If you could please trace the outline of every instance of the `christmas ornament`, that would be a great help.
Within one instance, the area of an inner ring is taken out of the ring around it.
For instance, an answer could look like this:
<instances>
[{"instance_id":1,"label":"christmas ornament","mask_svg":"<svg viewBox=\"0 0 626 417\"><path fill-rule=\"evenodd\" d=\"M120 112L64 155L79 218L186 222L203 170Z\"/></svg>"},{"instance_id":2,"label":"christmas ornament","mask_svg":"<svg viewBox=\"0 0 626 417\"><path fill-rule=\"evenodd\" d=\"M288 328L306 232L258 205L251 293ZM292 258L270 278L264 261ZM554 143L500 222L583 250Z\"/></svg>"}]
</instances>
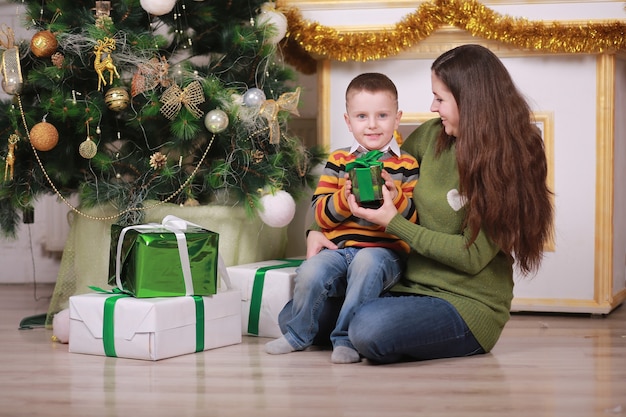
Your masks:
<instances>
[{"instance_id":1,"label":"christmas ornament","mask_svg":"<svg viewBox=\"0 0 626 417\"><path fill-rule=\"evenodd\" d=\"M4 51L2 55L2 76L3 74L2 87L7 94L15 95L20 93L23 86L23 82L20 63L19 52L18 48L12 48Z\"/></svg>"},{"instance_id":2,"label":"christmas ornament","mask_svg":"<svg viewBox=\"0 0 626 417\"><path fill-rule=\"evenodd\" d=\"M259 150L255 150L251 152L251 156L254 163L261 163L265 158L265 154L263 151Z\"/></svg>"},{"instance_id":3,"label":"christmas ornament","mask_svg":"<svg viewBox=\"0 0 626 417\"><path fill-rule=\"evenodd\" d=\"M160 101L164 104L161 108L161 113L167 118L171 120L176 117L182 106L184 104L187 110L198 119L205 113L197 106L205 101L204 92L201 83L196 80L191 82L188 86L182 89L177 85L175 84L170 87L164 92Z\"/></svg>"},{"instance_id":4,"label":"christmas ornament","mask_svg":"<svg viewBox=\"0 0 626 417\"><path fill-rule=\"evenodd\" d=\"M14 44L14 34L11 28L5 27L0 33L5 38L0 40L0 46L5 49L2 55L2 76L3 74L2 87L7 94L15 95L20 93L23 85L19 53L19 49Z\"/></svg>"},{"instance_id":5,"label":"christmas ornament","mask_svg":"<svg viewBox=\"0 0 626 417\"><path fill-rule=\"evenodd\" d=\"M105 95L104 98L106 104L109 109L115 111L121 111L125 109L128 105L130 100L129 94L126 88L122 87L113 87L108 90Z\"/></svg>"},{"instance_id":6,"label":"christmas ornament","mask_svg":"<svg viewBox=\"0 0 626 417\"><path fill-rule=\"evenodd\" d=\"M399 146L403 144L403 137L401 133L397 130L394 130L394 137Z\"/></svg>"},{"instance_id":7,"label":"christmas ornament","mask_svg":"<svg viewBox=\"0 0 626 417\"><path fill-rule=\"evenodd\" d=\"M294 219L296 208L296 204L292 196L284 190L279 190L272 194L269 193L260 198L261 208L258 212L259 216L264 223L271 227L279 228L287 226Z\"/></svg>"},{"instance_id":8,"label":"christmas ornament","mask_svg":"<svg viewBox=\"0 0 626 417\"><path fill-rule=\"evenodd\" d=\"M120 78L120 76L114 64L111 56L111 52L116 49L116 44L114 39L106 37L102 40L97 40L97 45L94 50L95 54L94 68L98 76L98 91L100 91L102 87L108 85L103 74L104 71L109 71L109 84L112 84L114 75Z\"/></svg>"},{"instance_id":9,"label":"christmas ornament","mask_svg":"<svg viewBox=\"0 0 626 417\"><path fill-rule=\"evenodd\" d=\"M257 88L250 88L244 93L243 97L243 101L244 105L252 107L257 107L261 105L266 99L266 95L261 89Z\"/></svg>"},{"instance_id":10,"label":"christmas ornament","mask_svg":"<svg viewBox=\"0 0 626 417\"><path fill-rule=\"evenodd\" d=\"M17 147L17 142L19 141L19 137L15 134L11 134L8 140L8 152L6 158L5 170L4 177L4 181L13 180L14 174L14 170L15 154L14 152Z\"/></svg>"},{"instance_id":11,"label":"christmas ornament","mask_svg":"<svg viewBox=\"0 0 626 417\"><path fill-rule=\"evenodd\" d=\"M160 16L171 12L174 7L176 0L140 0L140 4L143 9L147 12L151 14L156 16Z\"/></svg>"},{"instance_id":12,"label":"christmas ornament","mask_svg":"<svg viewBox=\"0 0 626 417\"><path fill-rule=\"evenodd\" d=\"M34 218L35 214L34 212L34 208L32 205L28 205L22 209L22 222L25 224L33 224L35 220Z\"/></svg>"},{"instance_id":13,"label":"christmas ornament","mask_svg":"<svg viewBox=\"0 0 626 417\"><path fill-rule=\"evenodd\" d=\"M59 137L57 129L51 124L45 121L45 118L43 121L34 125L30 131L29 136L31 144L37 151L48 151L52 149L57 145Z\"/></svg>"},{"instance_id":14,"label":"christmas ornament","mask_svg":"<svg viewBox=\"0 0 626 417\"><path fill-rule=\"evenodd\" d=\"M293 114L299 116L297 108L299 101L300 91L300 87L297 87L295 92L287 93L282 94L277 101L271 99L264 102L261 107L259 113L267 119L270 130L270 143L274 144L278 144L280 140L280 127L278 121L278 115L279 111L284 110L288 111Z\"/></svg>"},{"instance_id":15,"label":"christmas ornament","mask_svg":"<svg viewBox=\"0 0 626 417\"><path fill-rule=\"evenodd\" d=\"M200 205L199 201L194 198L189 197L183 204L183 207L196 207L200 206Z\"/></svg>"},{"instance_id":16,"label":"christmas ornament","mask_svg":"<svg viewBox=\"0 0 626 417\"><path fill-rule=\"evenodd\" d=\"M268 32L264 42L275 45L283 39L287 32L288 23L286 16L282 13L276 10L273 3L264 3L261 7L261 11L256 20L258 27L271 27Z\"/></svg>"},{"instance_id":17,"label":"christmas ornament","mask_svg":"<svg viewBox=\"0 0 626 417\"><path fill-rule=\"evenodd\" d=\"M31 40L30 48L34 55L41 58L46 58L51 56L56 50L58 46L58 42L56 38L53 33L48 30L42 30L34 35Z\"/></svg>"},{"instance_id":18,"label":"christmas ornament","mask_svg":"<svg viewBox=\"0 0 626 417\"><path fill-rule=\"evenodd\" d=\"M104 16L110 16L111 6L111 2L109 1L96 1L95 4L95 16L96 18Z\"/></svg>"},{"instance_id":19,"label":"christmas ornament","mask_svg":"<svg viewBox=\"0 0 626 417\"><path fill-rule=\"evenodd\" d=\"M85 141L82 142L79 146L79 153L82 157L86 159L90 159L94 157L97 153L97 146L90 136L87 136Z\"/></svg>"},{"instance_id":20,"label":"christmas ornament","mask_svg":"<svg viewBox=\"0 0 626 417\"><path fill-rule=\"evenodd\" d=\"M149 163L150 167L156 170L163 168L166 164L167 160L167 156L163 154L160 152L155 152L150 158Z\"/></svg>"},{"instance_id":21,"label":"christmas ornament","mask_svg":"<svg viewBox=\"0 0 626 417\"><path fill-rule=\"evenodd\" d=\"M52 322L52 329L53 331L52 340L59 343L66 344L69 342L69 336L70 318L69 309L63 309L54 315Z\"/></svg>"},{"instance_id":22,"label":"christmas ornament","mask_svg":"<svg viewBox=\"0 0 626 417\"><path fill-rule=\"evenodd\" d=\"M63 54L59 52L55 52L51 57L51 61L57 68L61 69L63 66L65 58Z\"/></svg>"},{"instance_id":23,"label":"christmas ornament","mask_svg":"<svg viewBox=\"0 0 626 417\"><path fill-rule=\"evenodd\" d=\"M208 130L213 133L218 133L224 131L228 127L229 121L228 115L223 111L219 109L215 109L208 112L204 120L205 125Z\"/></svg>"},{"instance_id":24,"label":"christmas ornament","mask_svg":"<svg viewBox=\"0 0 626 417\"><path fill-rule=\"evenodd\" d=\"M155 57L151 59L147 63L138 65L138 72L134 74L131 84L131 96L134 97L144 92L155 88L160 85L165 88L172 86L172 79L169 75L169 64L166 57L162 56L160 59Z\"/></svg>"}]
</instances>

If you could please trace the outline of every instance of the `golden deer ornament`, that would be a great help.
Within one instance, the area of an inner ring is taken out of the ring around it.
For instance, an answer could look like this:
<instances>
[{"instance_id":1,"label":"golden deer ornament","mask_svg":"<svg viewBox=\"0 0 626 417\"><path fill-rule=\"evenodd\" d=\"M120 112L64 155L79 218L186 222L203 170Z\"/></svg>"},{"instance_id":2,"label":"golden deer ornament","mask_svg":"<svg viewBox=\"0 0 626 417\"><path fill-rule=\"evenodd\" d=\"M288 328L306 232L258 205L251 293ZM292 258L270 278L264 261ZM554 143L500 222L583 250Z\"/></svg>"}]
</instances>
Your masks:
<instances>
[{"instance_id":1,"label":"golden deer ornament","mask_svg":"<svg viewBox=\"0 0 626 417\"><path fill-rule=\"evenodd\" d=\"M17 147L17 142L19 141L19 137L13 133L9 138L8 143L8 151L6 159L5 169L4 176L4 181L13 180L14 175L15 151Z\"/></svg>"},{"instance_id":2,"label":"golden deer ornament","mask_svg":"<svg viewBox=\"0 0 626 417\"><path fill-rule=\"evenodd\" d=\"M98 76L98 91L102 90L102 86L106 86L107 82L103 75L104 71L109 71L109 80L108 84L112 84L114 75L120 78L120 76L114 64L110 54L116 47L115 40L107 37L102 40L97 40L97 45L94 50L96 58L95 56L94 68Z\"/></svg>"}]
</instances>

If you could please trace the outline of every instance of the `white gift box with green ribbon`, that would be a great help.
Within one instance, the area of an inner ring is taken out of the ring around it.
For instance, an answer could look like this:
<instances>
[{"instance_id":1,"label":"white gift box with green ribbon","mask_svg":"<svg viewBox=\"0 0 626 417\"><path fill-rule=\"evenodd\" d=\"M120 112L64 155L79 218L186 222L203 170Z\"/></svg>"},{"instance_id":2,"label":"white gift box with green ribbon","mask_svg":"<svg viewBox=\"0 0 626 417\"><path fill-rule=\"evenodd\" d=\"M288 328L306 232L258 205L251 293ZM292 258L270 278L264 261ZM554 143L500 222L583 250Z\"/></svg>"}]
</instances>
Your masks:
<instances>
[{"instance_id":1,"label":"white gift box with green ribbon","mask_svg":"<svg viewBox=\"0 0 626 417\"><path fill-rule=\"evenodd\" d=\"M242 339L241 320L241 292L235 289L229 289L210 296L192 296L145 298L139 299L125 294L113 293L92 293L73 296L69 298L70 321L69 352L147 360L158 360L240 343Z\"/></svg>"},{"instance_id":2,"label":"white gift box with green ribbon","mask_svg":"<svg viewBox=\"0 0 626 417\"><path fill-rule=\"evenodd\" d=\"M293 297L293 292L297 267L302 263L303 259L295 258L272 260L228 267L227 271L233 288L239 289L241 293L241 327L244 335L276 338L282 335L278 323L278 315L287 302Z\"/></svg>"}]
</instances>

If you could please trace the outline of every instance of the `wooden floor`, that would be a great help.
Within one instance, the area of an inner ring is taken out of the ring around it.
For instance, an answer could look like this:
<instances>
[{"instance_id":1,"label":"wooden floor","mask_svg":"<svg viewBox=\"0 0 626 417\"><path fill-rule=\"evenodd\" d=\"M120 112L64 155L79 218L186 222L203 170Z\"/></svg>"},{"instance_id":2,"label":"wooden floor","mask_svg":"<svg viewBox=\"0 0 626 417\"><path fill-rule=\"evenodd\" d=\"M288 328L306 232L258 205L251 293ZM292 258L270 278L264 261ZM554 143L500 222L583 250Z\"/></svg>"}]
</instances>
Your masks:
<instances>
[{"instance_id":1,"label":"wooden floor","mask_svg":"<svg viewBox=\"0 0 626 417\"><path fill-rule=\"evenodd\" d=\"M331 365L329 351L320 350L273 356L263 353L263 344L267 339L244 337L243 344L154 362L67 353L67 345L51 342L51 331L44 328L18 330L22 318L46 312L52 287L25 285L0 285L0 417L43 416L49 417L90 416L158 417L213 416L257 417L262 416L352 416L357 417L434 416L551 416L626 416L626 307L620 307L607 317L548 315L514 315L496 348L491 354L468 358L376 366L366 363L349 365Z\"/></svg>"}]
</instances>

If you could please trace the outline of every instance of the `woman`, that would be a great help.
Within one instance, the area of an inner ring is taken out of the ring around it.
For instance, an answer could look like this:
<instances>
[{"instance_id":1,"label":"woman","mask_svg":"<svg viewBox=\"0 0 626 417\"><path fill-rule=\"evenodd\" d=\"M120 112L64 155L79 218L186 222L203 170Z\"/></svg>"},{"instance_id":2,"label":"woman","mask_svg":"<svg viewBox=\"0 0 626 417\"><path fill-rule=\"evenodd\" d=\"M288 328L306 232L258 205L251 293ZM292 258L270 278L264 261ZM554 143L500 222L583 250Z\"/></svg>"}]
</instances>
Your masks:
<instances>
[{"instance_id":1,"label":"woman","mask_svg":"<svg viewBox=\"0 0 626 417\"><path fill-rule=\"evenodd\" d=\"M385 227L386 231L403 239L412 249L403 279L386 295L366 303L356 311L349 328L350 340L362 357L378 363L466 356L488 352L493 348L510 316L509 312L513 295L513 270L515 265L523 275L537 271L542 258L544 242L549 238L552 222L551 192L546 186L547 164L540 132L533 123L530 108L517 89L502 62L486 48L476 45L463 45L441 55L432 65L432 87L434 98L430 111L439 113L440 118L425 122L405 140L402 149L415 156L420 164L420 178L413 195L419 218L419 224L411 223L400 215L392 204L392 194L383 186L384 204L377 210L358 207L353 195L348 200L353 215ZM311 231L307 239L307 257L323 249L334 249L334 245L316 231ZM333 322L337 303L328 302L326 314L321 320L318 341L326 336L320 332ZM281 313L281 326L290 315L289 303Z\"/></svg>"}]
</instances>

